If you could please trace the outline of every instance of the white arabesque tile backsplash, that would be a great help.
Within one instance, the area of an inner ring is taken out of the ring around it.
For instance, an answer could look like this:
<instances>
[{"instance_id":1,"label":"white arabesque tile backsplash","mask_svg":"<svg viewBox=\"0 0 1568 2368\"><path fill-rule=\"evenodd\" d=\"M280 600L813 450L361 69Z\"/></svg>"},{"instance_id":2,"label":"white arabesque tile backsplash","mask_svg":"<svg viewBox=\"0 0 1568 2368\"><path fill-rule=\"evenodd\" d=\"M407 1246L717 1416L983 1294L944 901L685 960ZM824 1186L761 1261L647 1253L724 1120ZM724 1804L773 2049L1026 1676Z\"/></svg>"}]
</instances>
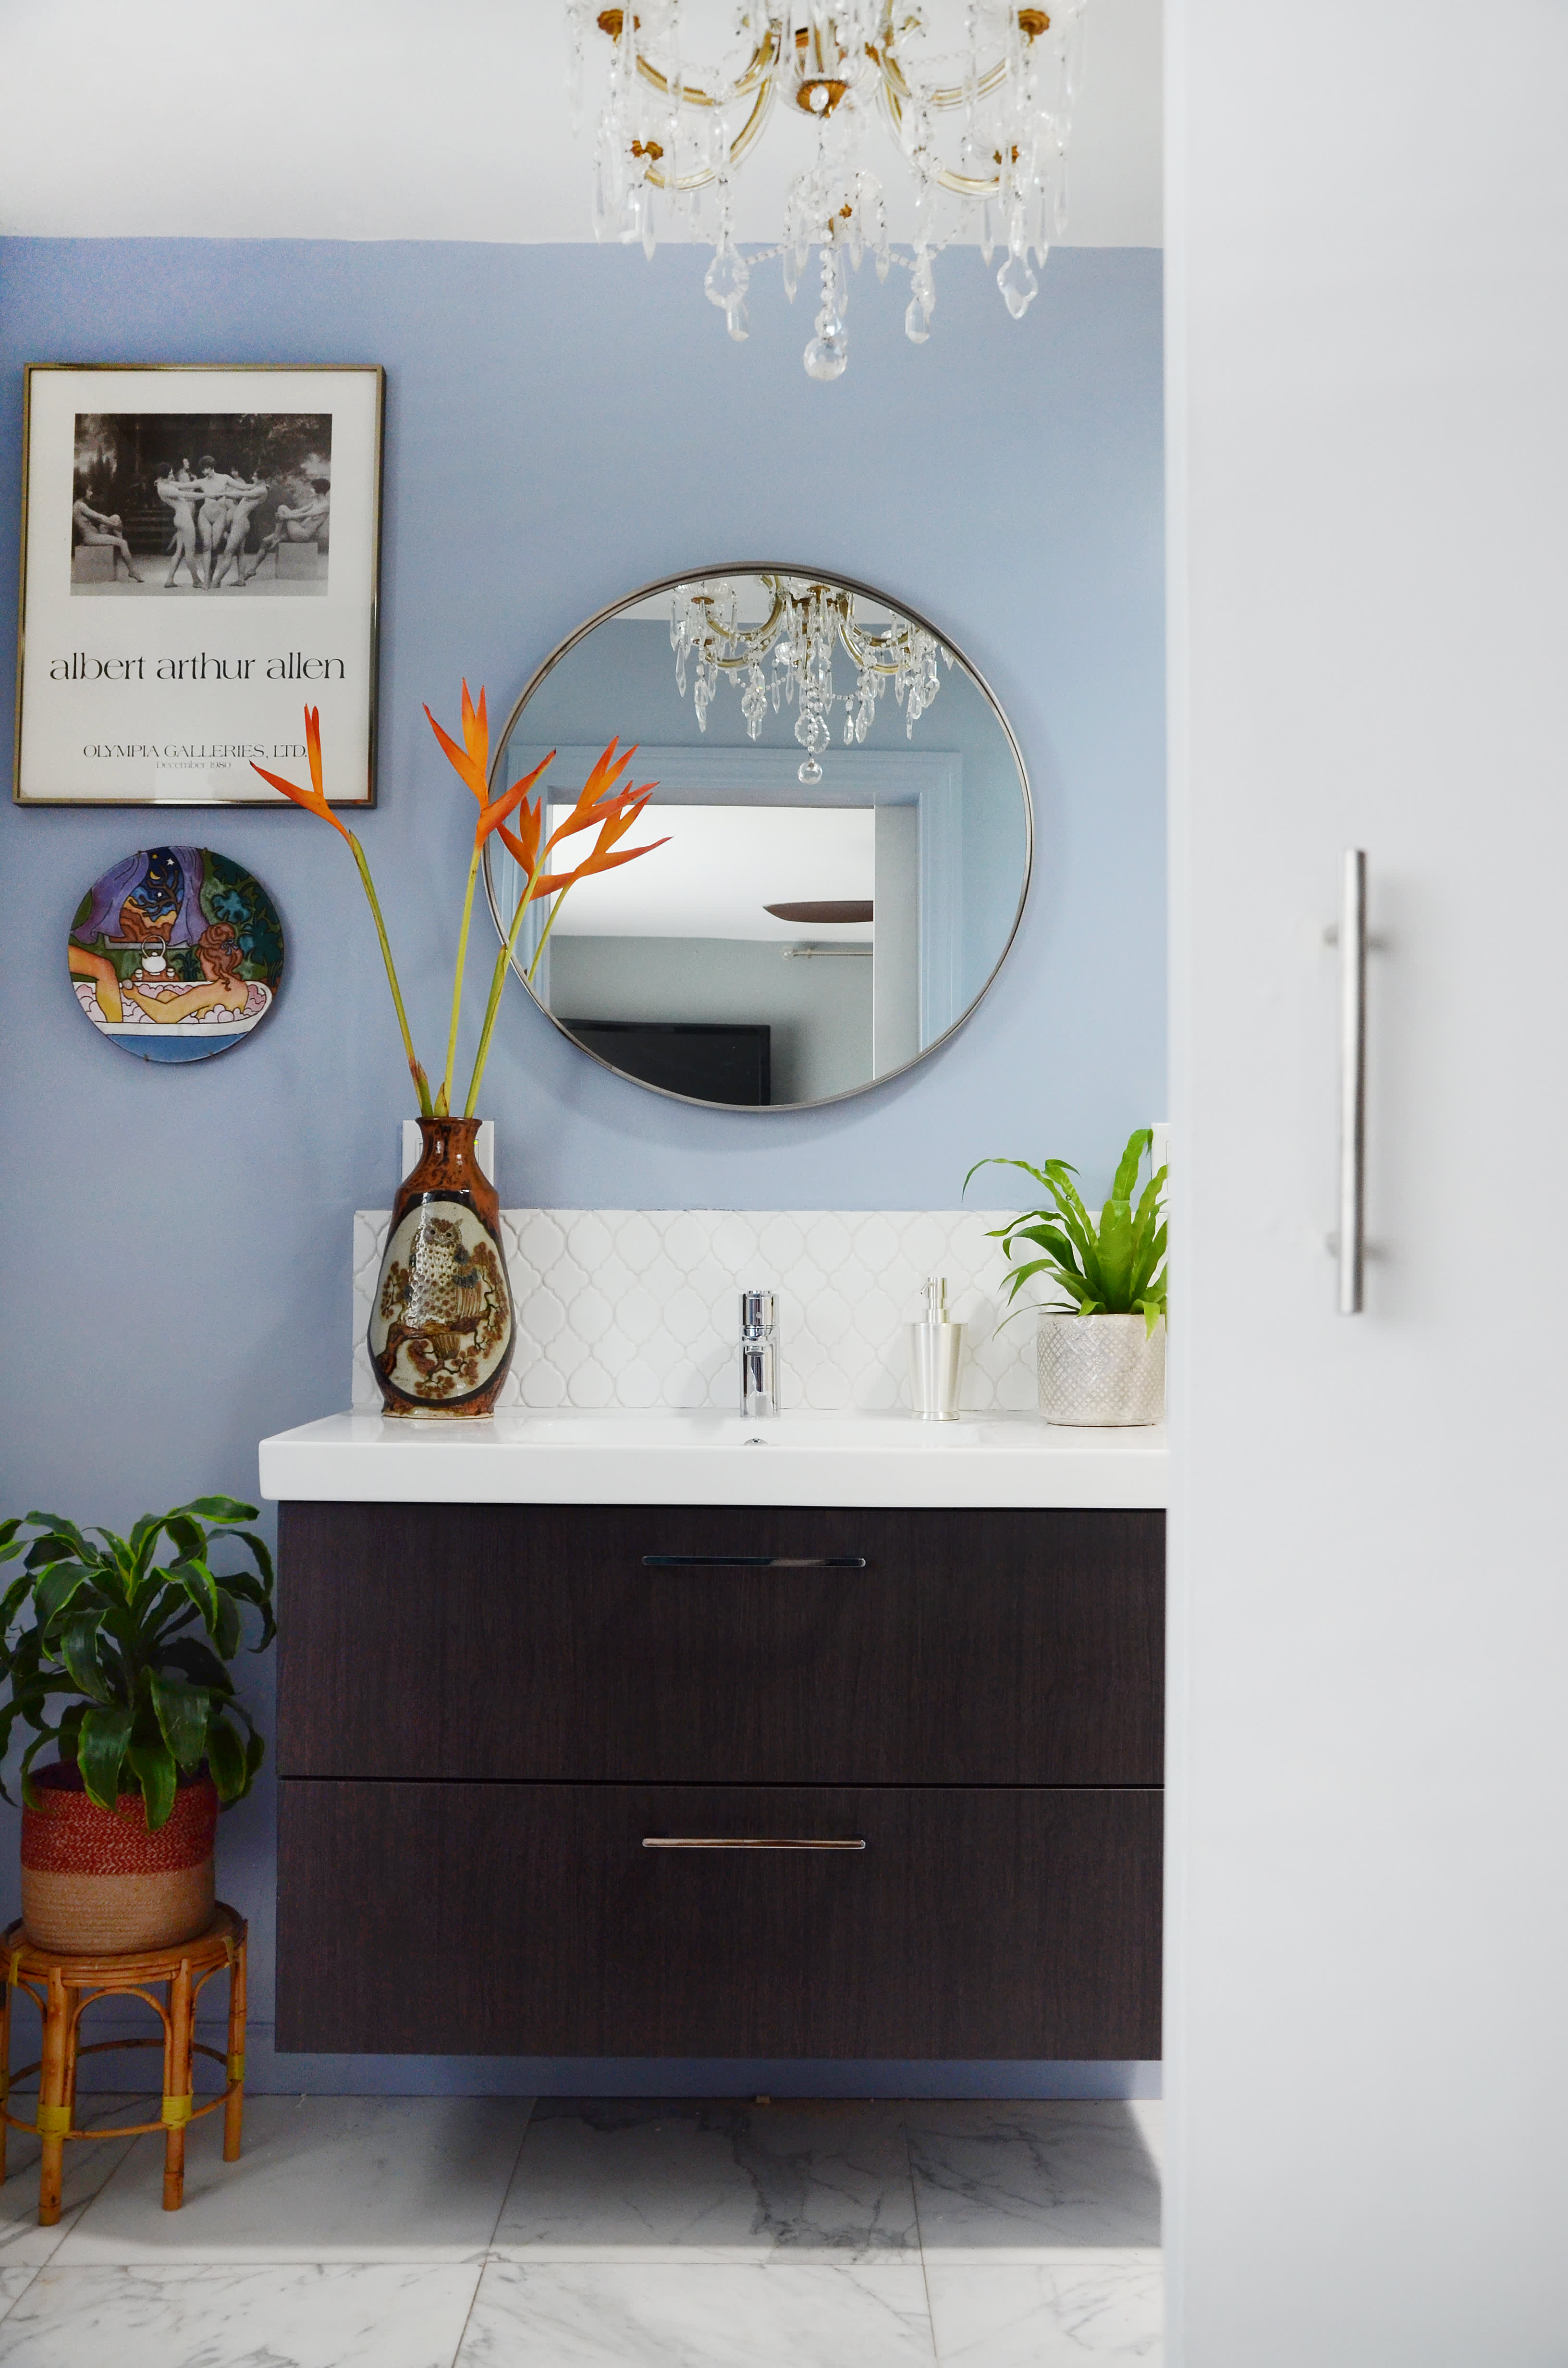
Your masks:
<instances>
[{"instance_id":1,"label":"white arabesque tile backsplash","mask_svg":"<svg viewBox=\"0 0 1568 2368\"><path fill-rule=\"evenodd\" d=\"M738 1294L744 1287L771 1288L778 1299L783 1409L888 1411L910 1405L903 1323L918 1315L920 1286L934 1272L949 1278L950 1313L969 1326L961 1405L978 1414L1036 1407L1035 1326L1026 1315L1002 1328L1006 1266L998 1243L986 1237L1007 1212L504 1210L502 1232L517 1312L517 1349L499 1405L525 1408L733 1409L738 1375ZM390 1212L363 1211L354 1217L353 1406L372 1409L380 1404L364 1341Z\"/></svg>"}]
</instances>

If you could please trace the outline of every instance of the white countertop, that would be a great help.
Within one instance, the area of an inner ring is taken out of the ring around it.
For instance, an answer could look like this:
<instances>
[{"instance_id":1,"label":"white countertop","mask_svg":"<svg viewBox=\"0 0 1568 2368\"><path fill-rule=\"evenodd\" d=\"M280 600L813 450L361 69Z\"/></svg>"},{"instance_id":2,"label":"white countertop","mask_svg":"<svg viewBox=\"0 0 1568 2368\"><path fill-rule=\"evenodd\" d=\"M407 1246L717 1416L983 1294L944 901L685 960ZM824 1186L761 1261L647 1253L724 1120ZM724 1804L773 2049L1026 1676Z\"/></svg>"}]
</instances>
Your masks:
<instances>
[{"instance_id":1,"label":"white countertop","mask_svg":"<svg viewBox=\"0 0 1568 2368\"><path fill-rule=\"evenodd\" d=\"M1030 1414L967 1417L951 1424L921 1423L905 1415L790 1413L767 1422L711 1412L513 1413L481 1421L423 1422L365 1413L340 1413L266 1439L259 1448L260 1490L265 1498L374 1502L501 1502L986 1508L1164 1508L1167 1499L1168 1456L1165 1427L1095 1430L1051 1426Z\"/></svg>"}]
</instances>

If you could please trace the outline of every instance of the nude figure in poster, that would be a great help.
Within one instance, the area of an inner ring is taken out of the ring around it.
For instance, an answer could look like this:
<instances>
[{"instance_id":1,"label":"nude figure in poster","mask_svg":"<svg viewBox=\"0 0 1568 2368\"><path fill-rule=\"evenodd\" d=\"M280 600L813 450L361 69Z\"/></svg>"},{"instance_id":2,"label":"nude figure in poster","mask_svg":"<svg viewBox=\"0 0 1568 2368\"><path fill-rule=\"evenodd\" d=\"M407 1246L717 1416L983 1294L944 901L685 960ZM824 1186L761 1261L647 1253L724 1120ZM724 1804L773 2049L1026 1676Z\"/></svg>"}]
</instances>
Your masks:
<instances>
[{"instance_id":1,"label":"nude figure in poster","mask_svg":"<svg viewBox=\"0 0 1568 2368\"><path fill-rule=\"evenodd\" d=\"M82 497L73 504L72 518L77 541L85 546L109 546L112 552L111 571L122 556L129 574L138 583L144 581L136 566L129 545L121 530L121 520L119 515L106 515L96 510Z\"/></svg>"}]
</instances>

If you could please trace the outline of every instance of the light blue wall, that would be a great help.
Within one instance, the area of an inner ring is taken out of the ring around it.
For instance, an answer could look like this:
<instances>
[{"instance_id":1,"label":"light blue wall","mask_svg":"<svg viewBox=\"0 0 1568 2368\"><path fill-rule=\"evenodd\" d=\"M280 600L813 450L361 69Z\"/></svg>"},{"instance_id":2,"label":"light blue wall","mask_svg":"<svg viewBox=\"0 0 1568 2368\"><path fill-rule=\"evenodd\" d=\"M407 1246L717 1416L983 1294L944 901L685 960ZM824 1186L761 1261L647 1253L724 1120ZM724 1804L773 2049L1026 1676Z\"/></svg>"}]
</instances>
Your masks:
<instances>
[{"instance_id":1,"label":"light blue wall","mask_svg":"<svg viewBox=\"0 0 1568 2368\"><path fill-rule=\"evenodd\" d=\"M958 1038L915 1074L818 1114L693 1112L604 1075L516 996L502 1022L483 1099L497 1119L503 1196L511 1203L953 1206L968 1163L987 1152L1076 1156L1093 1197L1131 1125L1163 1115L1165 1095L1160 257L1142 250L1057 253L1027 322L1014 326L974 254L944 258L931 342L907 344L895 290L856 289L846 377L823 389L800 370L805 315L759 290L750 343L737 349L700 295L700 256L411 244L4 241L0 256L0 553L17 549L24 361L382 361L389 370L380 809L362 824L425 1042L436 1042L470 813L418 711L425 698L450 723L464 670L501 717L540 659L585 615L642 581L738 553L789 553L889 587L953 634L992 681L1022 741L1037 802L1037 873L1020 936L995 987ZM336 837L294 813L213 814L205 835L258 872L283 914L291 967L277 1008L251 1042L212 1064L159 1068L119 1056L87 1028L65 983L62 939L80 891L117 856L170 832L151 812L0 810L0 1067L10 1181L0 1240L4 1502L116 1521L205 1489L254 1490L256 1439L346 1402L349 1212L390 1200L404 1093L397 1041L357 885ZM256 2016L270 2020L271 1795L266 1785L223 1827L224 1886L256 1921ZM15 575L0 568L0 645L11 646ZM0 1833L0 1880L13 1881L14 1848Z\"/></svg>"}]
</instances>

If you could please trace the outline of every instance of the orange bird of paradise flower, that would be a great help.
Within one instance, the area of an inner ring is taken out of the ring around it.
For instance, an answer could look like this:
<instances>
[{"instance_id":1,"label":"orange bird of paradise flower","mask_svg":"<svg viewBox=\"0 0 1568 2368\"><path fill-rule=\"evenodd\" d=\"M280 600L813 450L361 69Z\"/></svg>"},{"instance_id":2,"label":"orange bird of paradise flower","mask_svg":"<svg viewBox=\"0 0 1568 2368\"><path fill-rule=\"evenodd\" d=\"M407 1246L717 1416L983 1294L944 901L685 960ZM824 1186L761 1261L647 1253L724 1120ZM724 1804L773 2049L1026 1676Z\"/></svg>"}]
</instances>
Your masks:
<instances>
[{"instance_id":1,"label":"orange bird of paradise flower","mask_svg":"<svg viewBox=\"0 0 1568 2368\"><path fill-rule=\"evenodd\" d=\"M620 753L614 738L596 763L578 799L541 848L543 793L530 803L529 792L553 759L555 752L494 799L488 796L489 737L484 689L473 702L465 678L461 689L461 746L448 734L426 705L424 710L443 752L479 804L459 937L445 1073L434 1098L415 1050L389 939L367 860L356 836L329 806L324 789L318 709L304 711L310 789L254 764L252 768L290 801L333 825L350 848L373 916L410 1070L424 1116L443 1116L449 1111L472 903L479 865L490 837L497 832L523 871L523 892L495 962L481 1036L465 1104L465 1115L473 1116L505 980L526 911L546 896L555 900L527 974L531 981L566 891L585 877L618 867L668 843L667 837L626 849L619 844L639 820L656 783L616 786L636 748ZM560 874L547 874L542 866L560 842L591 828L598 834L585 860Z\"/></svg>"}]
</instances>

